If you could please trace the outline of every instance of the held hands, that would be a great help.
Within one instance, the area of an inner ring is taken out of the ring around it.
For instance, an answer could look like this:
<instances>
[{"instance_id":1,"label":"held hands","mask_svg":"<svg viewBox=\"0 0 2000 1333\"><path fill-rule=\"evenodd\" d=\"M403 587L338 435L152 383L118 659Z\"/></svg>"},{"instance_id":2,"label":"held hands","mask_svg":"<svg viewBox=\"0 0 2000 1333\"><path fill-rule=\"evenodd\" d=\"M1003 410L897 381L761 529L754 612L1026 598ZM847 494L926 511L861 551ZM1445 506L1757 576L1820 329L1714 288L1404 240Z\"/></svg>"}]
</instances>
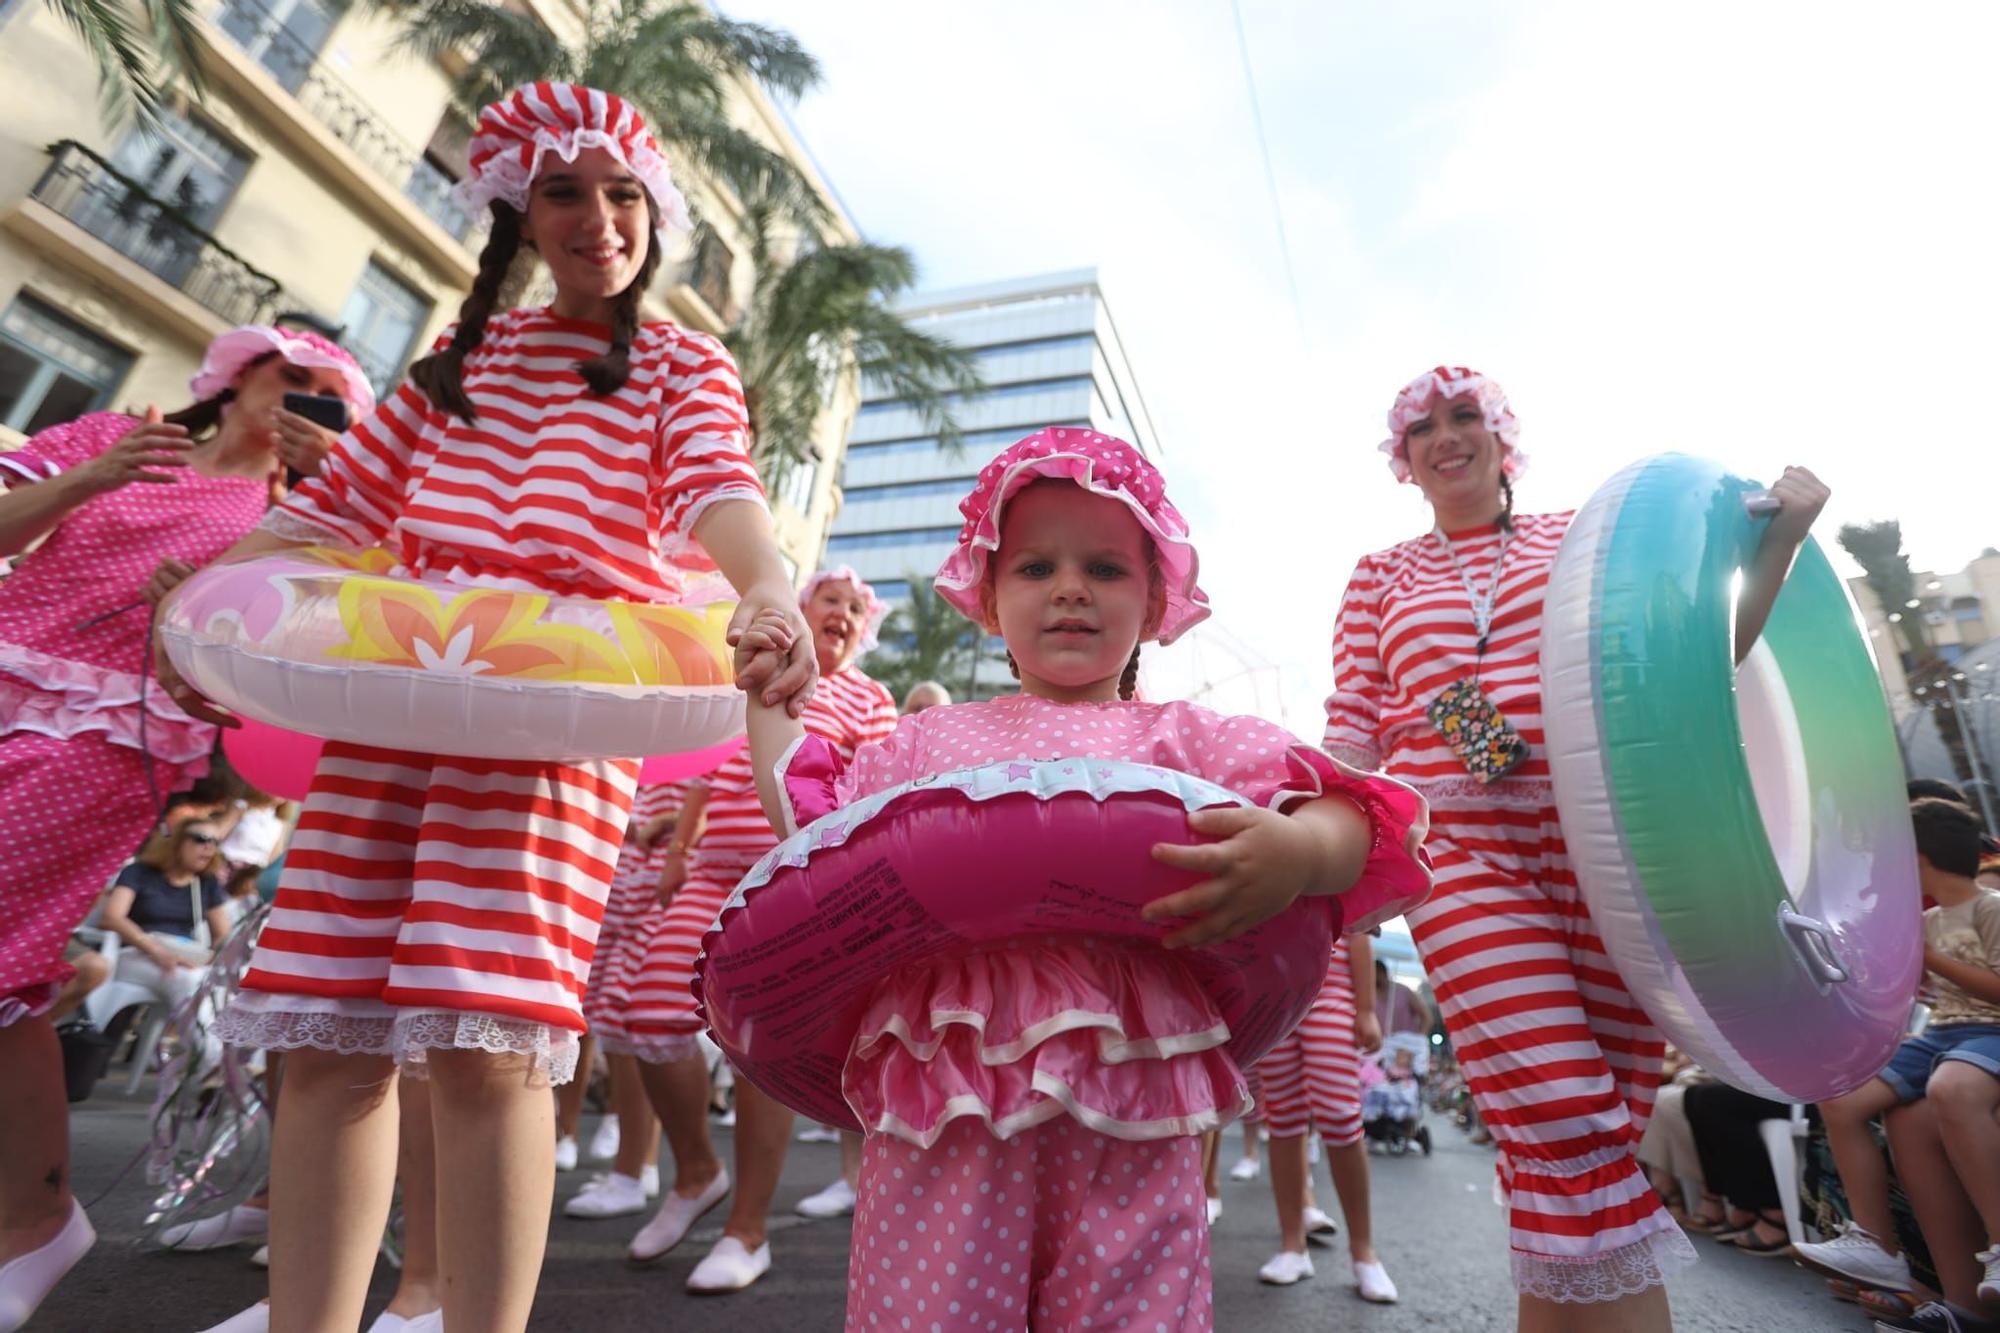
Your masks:
<instances>
[{"instance_id":1,"label":"held hands","mask_svg":"<svg viewBox=\"0 0 2000 1333\"><path fill-rule=\"evenodd\" d=\"M743 594L727 632L727 642L736 650L737 685L769 707L783 704L792 718L802 715L819 676L812 634L798 605L796 593L788 586L764 587L757 584ZM746 656L741 644L754 626L761 632ZM790 636L779 643L779 626Z\"/></svg>"},{"instance_id":2,"label":"held hands","mask_svg":"<svg viewBox=\"0 0 2000 1333\"><path fill-rule=\"evenodd\" d=\"M1363 1055L1379 1051L1382 1047L1384 1038L1379 1017L1371 1010L1366 1012L1357 1012L1354 1024L1354 1032L1357 1048Z\"/></svg>"},{"instance_id":3,"label":"held hands","mask_svg":"<svg viewBox=\"0 0 2000 1333\"><path fill-rule=\"evenodd\" d=\"M1789 466L1768 491L1778 501L1779 507L1771 519L1763 543L1767 545L1782 545L1782 549L1790 551L1800 546L1830 497L1830 489L1805 467Z\"/></svg>"},{"instance_id":4,"label":"held hands","mask_svg":"<svg viewBox=\"0 0 2000 1333\"><path fill-rule=\"evenodd\" d=\"M143 423L133 428L106 450L68 472L74 483L94 495L107 493L131 483L171 484L178 480L175 472L188 466L187 455L193 446L185 427L165 423L158 407L147 407Z\"/></svg>"},{"instance_id":5,"label":"held hands","mask_svg":"<svg viewBox=\"0 0 2000 1333\"><path fill-rule=\"evenodd\" d=\"M1322 851L1311 829L1288 815L1258 807L1232 807L1197 811L1187 819L1192 832L1221 837L1223 841L1202 845L1158 843L1152 856L1162 863L1209 876L1193 887L1146 904L1141 916L1150 922L1189 917L1200 918L1163 940L1168 948L1184 948L1235 938L1283 911L1314 882Z\"/></svg>"}]
</instances>

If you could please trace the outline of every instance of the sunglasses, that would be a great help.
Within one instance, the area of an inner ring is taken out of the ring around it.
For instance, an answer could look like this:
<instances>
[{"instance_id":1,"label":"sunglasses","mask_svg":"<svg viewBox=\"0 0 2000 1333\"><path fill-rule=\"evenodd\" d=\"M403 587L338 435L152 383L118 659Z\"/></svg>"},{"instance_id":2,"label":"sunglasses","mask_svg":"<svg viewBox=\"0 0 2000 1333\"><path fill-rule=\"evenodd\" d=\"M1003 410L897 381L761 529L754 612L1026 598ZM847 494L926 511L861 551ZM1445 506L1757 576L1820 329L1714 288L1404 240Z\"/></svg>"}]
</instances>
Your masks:
<instances>
[{"instance_id":1,"label":"sunglasses","mask_svg":"<svg viewBox=\"0 0 2000 1333\"><path fill-rule=\"evenodd\" d=\"M185 840L199 845L212 847L219 844L220 838L212 834L198 833L189 833L184 835Z\"/></svg>"}]
</instances>

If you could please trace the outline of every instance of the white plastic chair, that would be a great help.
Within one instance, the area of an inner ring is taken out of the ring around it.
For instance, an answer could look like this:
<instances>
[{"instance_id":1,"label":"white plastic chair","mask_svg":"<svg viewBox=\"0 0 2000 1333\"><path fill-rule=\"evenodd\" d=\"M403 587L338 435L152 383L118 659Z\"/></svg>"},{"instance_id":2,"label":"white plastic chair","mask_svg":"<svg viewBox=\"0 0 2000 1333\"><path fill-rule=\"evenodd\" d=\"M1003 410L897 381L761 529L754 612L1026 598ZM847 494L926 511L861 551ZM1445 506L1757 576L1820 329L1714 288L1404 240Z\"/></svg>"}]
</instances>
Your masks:
<instances>
[{"instance_id":1,"label":"white plastic chair","mask_svg":"<svg viewBox=\"0 0 2000 1333\"><path fill-rule=\"evenodd\" d=\"M1803 1105L1793 1104L1787 1118L1772 1118L1758 1122L1758 1131L1768 1153L1789 1240L1795 1246L1807 1241L1801 1215L1799 1195L1800 1147L1808 1132Z\"/></svg>"},{"instance_id":2,"label":"white plastic chair","mask_svg":"<svg viewBox=\"0 0 2000 1333\"><path fill-rule=\"evenodd\" d=\"M112 977L85 998L83 1008L92 1025L105 1032L119 1013L129 1007L138 1007L137 1031L131 1072L126 1081L125 1096L137 1096L145 1074L150 1068L165 1030L168 1015L152 988L116 977L117 962L124 946L119 937L112 931L81 928L75 934L86 942L93 942L111 970Z\"/></svg>"}]
</instances>

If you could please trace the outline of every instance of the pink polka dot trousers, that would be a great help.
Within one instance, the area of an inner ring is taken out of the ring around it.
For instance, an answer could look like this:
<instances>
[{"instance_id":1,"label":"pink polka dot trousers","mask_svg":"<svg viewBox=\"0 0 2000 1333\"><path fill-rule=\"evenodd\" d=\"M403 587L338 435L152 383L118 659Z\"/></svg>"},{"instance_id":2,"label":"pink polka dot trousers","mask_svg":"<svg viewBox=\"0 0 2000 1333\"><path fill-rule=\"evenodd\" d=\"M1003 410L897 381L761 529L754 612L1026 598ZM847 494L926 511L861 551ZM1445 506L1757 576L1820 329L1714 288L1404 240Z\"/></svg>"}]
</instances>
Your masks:
<instances>
[{"instance_id":1,"label":"pink polka dot trousers","mask_svg":"<svg viewBox=\"0 0 2000 1333\"><path fill-rule=\"evenodd\" d=\"M1106 1137L1065 1116L999 1141L977 1118L954 1119L928 1150L883 1134L866 1139L850 1259L847 1328L949 1333L973 1330L1211 1330L1214 1320L1200 1140L1193 1137L1137 1142Z\"/></svg>"}]
</instances>

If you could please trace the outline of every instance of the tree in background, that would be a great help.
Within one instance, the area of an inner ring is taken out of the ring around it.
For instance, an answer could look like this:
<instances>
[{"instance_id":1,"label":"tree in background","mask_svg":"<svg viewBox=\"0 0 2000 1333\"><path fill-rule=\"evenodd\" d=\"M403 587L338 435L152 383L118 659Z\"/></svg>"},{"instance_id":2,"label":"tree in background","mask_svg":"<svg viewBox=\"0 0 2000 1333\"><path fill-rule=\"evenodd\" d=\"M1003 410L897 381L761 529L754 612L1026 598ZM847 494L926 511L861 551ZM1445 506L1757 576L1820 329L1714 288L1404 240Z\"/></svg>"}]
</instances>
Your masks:
<instances>
[{"instance_id":1,"label":"tree in background","mask_svg":"<svg viewBox=\"0 0 2000 1333\"><path fill-rule=\"evenodd\" d=\"M134 114L143 123L157 125L165 97L177 84L199 99L204 90L200 57L200 11L193 0L145 0L137 5L122 0L47 0L48 6L81 40L98 68L101 117L110 126Z\"/></svg>"},{"instance_id":2,"label":"tree in background","mask_svg":"<svg viewBox=\"0 0 2000 1333\"><path fill-rule=\"evenodd\" d=\"M925 680L940 681L956 694L969 671L981 638L979 629L934 591L930 581L912 572L908 575L910 599L890 612L881 629L881 645L860 664L866 673L882 683L898 701L904 698L912 687Z\"/></svg>"}]
</instances>

